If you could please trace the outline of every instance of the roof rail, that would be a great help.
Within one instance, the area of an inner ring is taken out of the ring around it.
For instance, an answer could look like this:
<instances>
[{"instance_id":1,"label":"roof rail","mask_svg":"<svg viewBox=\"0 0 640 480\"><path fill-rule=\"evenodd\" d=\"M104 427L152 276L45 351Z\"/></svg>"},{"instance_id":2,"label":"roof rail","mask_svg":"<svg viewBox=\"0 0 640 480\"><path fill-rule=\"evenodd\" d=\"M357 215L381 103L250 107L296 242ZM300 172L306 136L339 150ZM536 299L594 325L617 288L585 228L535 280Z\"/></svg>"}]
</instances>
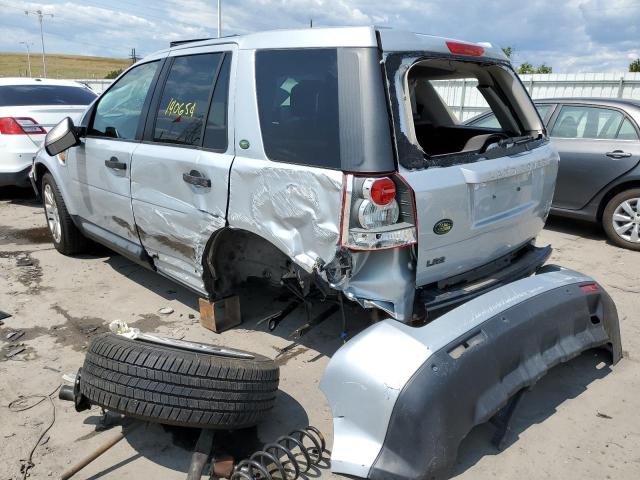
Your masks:
<instances>
[{"instance_id":1,"label":"roof rail","mask_svg":"<svg viewBox=\"0 0 640 480\"><path fill-rule=\"evenodd\" d=\"M211 36L208 38L203 38L195 39L183 40L171 41L170 44L170 48L184 44L208 40L212 40Z\"/></svg>"}]
</instances>

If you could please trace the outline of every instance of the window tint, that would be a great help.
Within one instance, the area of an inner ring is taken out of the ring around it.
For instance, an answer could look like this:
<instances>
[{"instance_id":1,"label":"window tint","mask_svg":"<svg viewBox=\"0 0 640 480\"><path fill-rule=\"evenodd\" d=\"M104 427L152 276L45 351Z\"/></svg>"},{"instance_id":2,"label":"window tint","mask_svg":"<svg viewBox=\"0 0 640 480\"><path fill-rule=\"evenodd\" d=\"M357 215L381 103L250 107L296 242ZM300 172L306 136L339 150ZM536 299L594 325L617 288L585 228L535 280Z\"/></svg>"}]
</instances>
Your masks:
<instances>
[{"instance_id":1,"label":"window tint","mask_svg":"<svg viewBox=\"0 0 640 480\"><path fill-rule=\"evenodd\" d=\"M90 133L92 135L104 136L112 138L126 139L130 140L135 138L142 110L154 76L159 66L159 62L150 62L134 68L121 77L116 84L105 93L99 100Z\"/></svg>"},{"instance_id":2,"label":"window tint","mask_svg":"<svg viewBox=\"0 0 640 480\"><path fill-rule=\"evenodd\" d=\"M501 127L495 115L492 113L478 120L471 122L471 125L484 128L489 128L500 129Z\"/></svg>"},{"instance_id":3,"label":"window tint","mask_svg":"<svg viewBox=\"0 0 640 480\"><path fill-rule=\"evenodd\" d=\"M335 168L340 168L340 149L337 64L337 49L307 49L305 50L268 50L258 51L256 55L256 84L260 123L265 151L268 157L273 160Z\"/></svg>"},{"instance_id":4,"label":"window tint","mask_svg":"<svg viewBox=\"0 0 640 480\"><path fill-rule=\"evenodd\" d=\"M231 53L226 53L217 79L209 111L208 116L203 145L203 147L219 151L226 151L227 147L227 117L228 95L231 59Z\"/></svg>"},{"instance_id":5,"label":"window tint","mask_svg":"<svg viewBox=\"0 0 640 480\"><path fill-rule=\"evenodd\" d=\"M468 124L479 127L499 129L501 127L495 115L493 113L474 121L472 121ZM535 105L537 109L542 120L544 120L548 112L552 105L546 104L538 104L540 105Z\"/></svg>"},{"instance_id":6,"label":"window tint","mask_svg":"<svg viewBox=\"0 0 640 480\"><path fill-rule=\"evenodd\" d=\"M154 141L180 144L185 145L200 145L205 116L208 109L210 93L214 79L222 54L218 53L206 54L176 57L173 62L159 104L153 137Z\"/></svg>"},{"instance_id":7,"label":"window tint","mask_svg":"<svg viewBox=\"0 0 640 480\"><path fill-rule=\"evenodd\" d=\"M565 138L582 138L605 139L614 139L623 118L622 113L612 109L580 106L574 106L564 105L561 110L552 129L551 136Z\"/></svg>"},{"instance_id":8,"label":"window tint","mask_svg":"<svg viewBox=\"0 0 640 480\"><path fill-rule=\"evenodd\" d=\"M623 122L617 135L617 139L628 140L638 140L638 136L636 131L633 125L629 119L625 118Z\"/></svg>"},{"instance_id":9,"label":"window tint","mask_svg":"<svg viewBox=\"0 0 640 480\"><path fill-rule=\"evenodd\" d=\"M535 106L542 120L544 121L552 105L548 104L536 104Z\"/></svg>"},{"instance_id":10,"label":"window tint","mask_svg":"<svg viewBox=\"0 0 640 480\"><path fill-rule=\"evenodd\" d=\"M49 85L17 85L13 86L0 86L0 107L13 106L52 105L89 105L97 96L94 92L87 88L81 87Z\"/></svg>"}]
</instances>

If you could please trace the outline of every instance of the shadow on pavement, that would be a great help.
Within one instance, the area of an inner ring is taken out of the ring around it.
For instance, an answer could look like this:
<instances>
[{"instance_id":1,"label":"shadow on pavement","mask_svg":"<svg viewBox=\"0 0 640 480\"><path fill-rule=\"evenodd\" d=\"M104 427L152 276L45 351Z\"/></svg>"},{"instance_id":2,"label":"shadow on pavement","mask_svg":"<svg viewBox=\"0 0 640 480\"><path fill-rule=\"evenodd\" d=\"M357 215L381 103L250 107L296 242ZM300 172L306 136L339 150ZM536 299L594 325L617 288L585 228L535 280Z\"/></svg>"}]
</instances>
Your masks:
<instances>
[{"instance_id":1,"label":"shadow on pavement","mask_svg":"<svg viewBox=\"0 0 640 480\"><path fill-rule=\"evenodd\" d=\"M609 243L605 234L600 225L585 221L560 217L556 217L550 216L547 220L544 229L552 231L594 240L606 241Z\"/></svg>"},{"instance_id":2,"label":"shadow on pavement","mask_svg":"<svg viewBox=\"0 0 640 480\"><path fill-rule=\"evenodd\" d=\"M526 392L513 417L512 432L506 443L505 450L517 443L518 437L532 425L541 423L554 414L559 406L567 400L575 398L582 394L592 382L603 378L611 372L611 357L609 352L603 349L596 349L587 351L569 362L559 365L554 368L533 387L532 391ZM454 475L458 475L472 467L483 457L488 455L493 456L501 453L491 442L496 427L489 423L485 423L474 428L460 445Z\"/></svg>"},{"instance_id":3,"label":"shadow on pavement","mask_svg":"<svg viewBox=\"0 0 640 480\"><path fill-rule=\"evenodd\" d=\"M125 439L136 453L90 477L91 480L95 480L110 475L117 477L117 470L142 457L171 470L187 473L192 453L200 433L200 429L177 427L148 423L127 435ZM266 421L256 427L234 431L217 431L214 443L214 451L230 454L237 460L245 459L268 443L272 442L285 433L308 425L308 417L303 407L291 396L279 390L274 409L270 412ZM94 417L89 417L84 423L93 423Z\"/></svg>"}]
</instances>

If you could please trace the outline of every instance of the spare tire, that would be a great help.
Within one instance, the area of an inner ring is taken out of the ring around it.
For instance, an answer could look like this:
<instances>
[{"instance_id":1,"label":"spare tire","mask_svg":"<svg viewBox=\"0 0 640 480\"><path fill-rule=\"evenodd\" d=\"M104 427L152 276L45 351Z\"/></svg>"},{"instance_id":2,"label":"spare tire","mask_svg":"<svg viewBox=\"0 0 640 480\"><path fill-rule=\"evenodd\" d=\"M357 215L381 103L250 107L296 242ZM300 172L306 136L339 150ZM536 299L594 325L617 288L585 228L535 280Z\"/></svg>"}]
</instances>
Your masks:
<instances>
[{"instance_id":1,"label":"spare tire","mask_svg":"<svg viewBox=\"0 0 640 480\"><path fill-rule=\"evenodd\" d=\"M94 338L89 347L80 375L79 390L91 403L128 416L159 423L198 428L236 429L252 426L258 423L273 406L279 382L279 368L272 359L256 354L234 350L228 355L181 348L180 342L170 346L138 340L132 340L111 332ZM233 352L242 355L233 357Z\"/></svg>"}]
</instances>

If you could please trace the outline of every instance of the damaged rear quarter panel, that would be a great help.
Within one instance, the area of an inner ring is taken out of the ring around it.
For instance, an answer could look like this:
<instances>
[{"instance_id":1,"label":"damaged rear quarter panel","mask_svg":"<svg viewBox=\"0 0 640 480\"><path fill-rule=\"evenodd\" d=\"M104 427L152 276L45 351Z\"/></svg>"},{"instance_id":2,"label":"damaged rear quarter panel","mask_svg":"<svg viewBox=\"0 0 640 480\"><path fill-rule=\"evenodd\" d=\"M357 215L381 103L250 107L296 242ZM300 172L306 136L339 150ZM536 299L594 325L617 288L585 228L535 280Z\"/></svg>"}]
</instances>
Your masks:
<instances>
[{"instance_id":1,"label":"damaged rear quarter panel","mask_svg":"<svg viewBox=\"0 0 640 480\"><path fill-rule=\"evenodd\" d=\"M328 263L334 258L339 241L342 203L343 173L338 171L247 158L237 157L232 168L228 218L230 227L252 231L276 246L306 271L310 273L317 262Z\"/></svg>"}]
</instances>

